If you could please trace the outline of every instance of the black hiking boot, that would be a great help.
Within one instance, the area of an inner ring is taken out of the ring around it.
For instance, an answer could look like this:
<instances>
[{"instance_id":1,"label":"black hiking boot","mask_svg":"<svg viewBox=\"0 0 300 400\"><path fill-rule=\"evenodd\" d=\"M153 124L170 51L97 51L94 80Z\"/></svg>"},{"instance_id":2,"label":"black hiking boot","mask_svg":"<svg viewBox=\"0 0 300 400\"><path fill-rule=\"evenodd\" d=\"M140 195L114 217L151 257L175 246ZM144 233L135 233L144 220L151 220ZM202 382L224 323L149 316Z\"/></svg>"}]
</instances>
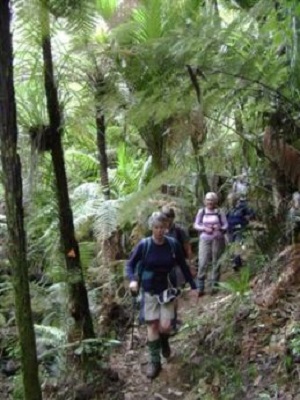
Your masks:
<instances>
[{"instance_id":1,"label":"black hiking boot","mask_svg":"<svg viewBox=\"0 0 300 400\"><path fill-rule=\"evenodd\" d=\"M169 343L169 335L165 334L161 334L160 336L161 342L161 346L162 356L165 358L169 358L171 354L171 349Z\"/></svg>"},{"instance_id":2,"label":"black hiking boot","mask_svg":"<svg viewBox=\"0 0 300 400\"><path fill-rule=\"evenodd\" d=\"M242 265L242 260L240 255L236 255L235 257L234 255L233 262L233 269L236 273L237 272L241 269Z\"/></svg>"},{"instance_id":3,"label":"black hiking boot","mask_svg":"<svg viewBox=\"0 0 300 400\"><path fill-rule=\"evenodd\" d=\"M201 297L205 295L205 280L203 278L199 279L199 277L197 283L198 297Z\"/></svg>"},{"instance_id":4,"label":"black hiking boot","mask_svg":"<svg viewBox=\"0 0 300 400\"><path fill-rule=\"evenodd\" d=\"M149 362L146 374L147 378L151 379L155 379L159 374L162 368L160 362Z\"/></svg>"}]
</instances>

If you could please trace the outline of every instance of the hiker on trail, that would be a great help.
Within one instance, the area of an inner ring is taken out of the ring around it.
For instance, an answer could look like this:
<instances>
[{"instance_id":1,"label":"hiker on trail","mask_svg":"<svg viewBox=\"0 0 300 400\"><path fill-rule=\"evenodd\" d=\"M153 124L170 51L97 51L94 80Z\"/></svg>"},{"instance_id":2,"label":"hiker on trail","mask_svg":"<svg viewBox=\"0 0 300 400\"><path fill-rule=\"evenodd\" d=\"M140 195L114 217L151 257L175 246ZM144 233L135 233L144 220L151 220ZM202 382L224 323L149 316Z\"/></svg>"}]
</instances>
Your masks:
<instances>
[{"instance_id":1,"label":"hiker on trail","mask_svg":"<svg viewBox=\"0 0 300 400\"><path fill-rule=\"evenodd\" d=\"M242 267L241 251L243 243L245 230L250 221L255 218L255 214L253 210L249 207L246 200L243 195L238 194L234 193L230 193L227 198L229 208L226 215L228 224L227 235L228 242L232 243L233 251L232 261L234 270L237 271Z\"/></svg>"},{"instance_id":2,"label":"hiker on trail","mask_svg":"<svg viewBox=\"0 0 300 400\"><path fill-rule=\"evenodd\" d=\"M248 193L249 189L249 185L247 173L245 172L242 173L242 174L236 177L236 179L233 184L232 189L233 193L240 195L240 198L246 197Z\"/></svg>"},{"instance_id":3,"label":"hiker on trail","mask_svg":"<svg viewBox=\"0 0 300 400\"><path fill-rule=\"evenodd\" d=\"M294 192L292 197L292 201L291 206L288 212L287 221L287 231L289 238L290 236L291 243L299 243L300 241L300 193L298 192Z\"/></svg>"},{"instance_id":4,"label":"hiker on trail","mask_svg":"<svg viewBox=\"0 0 300 400\"><path fill-rule=\"evenodd\" d=\"M166 235L175 239L178 240L179 244L180 244L188 265L193 278L195 278L197 272L195 267L192 261L192 251L190 241L189 233L175 222L175 210L167 205L162 207L162 212L164 213L168 220ZM171 279L172 284L176 287L183 287L186 282L186 280L181 270L180 266L176 265L172 274ZM174 304L175 306L175 317L172 323L173 333L177 332L180 321L177 317L178 317L178 300L175 300Z\"/></svg>"},{"instance_id":5,"label":"hiker on trail","mask_svg":"<svg viewBox=\"0 0 300 400\"><path fill-rule=\"evenodd\" d=\"M139 291L139 285L144 293L144 312L147 329L148 346L150 358L147 373L147 377L153 379L158 376L161 370L161 359L160 350L164 358L169 358L171 353L169 342L169 334L171 327L171 322L174 317L174 300L180 292L178 289L171 287L169 276L175 265L179 265L186 280L190 285L192 290L191 294L196 297L197 293L195 284L178 241L165 235L167 223L167 217L161 212L154 212L149 220L149 226L152 231L152 236L141 240L134 249L126 265L126 272L130 282L129 287L133 295ZM150 240L150 244L145 255L145 247Z\"/></svg>"},{"instance_id":6,"label":"hiker on trail","mask_svg":"<svg viewBox=\"0 0 300 400\"><path fill-rule=\"evenodd\" d=\"M219 260L225 248L225 235L228 225L226 217L223 211L218 208L218 198L216 193L212 192L208 192L205 196L204 203L204 208L199 209L194 222L194 228L200 233L199 248L198 286L199 296L205 295L205 283L208 266L212 261L211 288L212 294L216 292L220 276L220 264Z\"/></svg>"},{"instance_id":7,"label":"hiker on trail","mask_svg":"<svg viewBox=\"0 0 300 400\"><path fill-rule=\"evenodd\" d=\"M191 273L193 277L196 272L196 268L193 264L192 257L193 257L190 239L188 232L183 228L176 223L175 220L176 217L174 209L167 206L162 206L162 212L164 213L168 220L166 235L173 238L177 240L180 244L188 265L189 265ZM177 286L181 286L185 284L185 279L183 275L179 266L175 267L176 276L177 280L176 281Z\"/></svg>"}]
</instances>

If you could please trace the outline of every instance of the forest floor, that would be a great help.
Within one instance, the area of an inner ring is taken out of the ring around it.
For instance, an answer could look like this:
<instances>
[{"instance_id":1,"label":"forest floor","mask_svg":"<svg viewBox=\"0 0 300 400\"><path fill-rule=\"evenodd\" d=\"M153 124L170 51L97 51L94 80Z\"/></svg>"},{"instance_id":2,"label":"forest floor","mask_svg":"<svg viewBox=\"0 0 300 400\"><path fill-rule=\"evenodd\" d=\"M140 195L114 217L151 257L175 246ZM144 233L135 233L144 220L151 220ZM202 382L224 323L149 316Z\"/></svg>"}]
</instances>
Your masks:
<instances>
[{"instance_id":1,"label":"forest floor","mask_svg":"<svg viewBox=\"0 0 300 400\"><path fill-rule=\"evenodd\" d=\"M299 283L289 281L289 291L283 294L274 307L262 307L256 304L256 299L259 295L255 289L243 294L221 290L215 295L204 295L196 304L185 292L180 301L179 317L184 322L179 332L171 338L172 357L168 360L164 360L161 374L153 381L146 378L145 373L148 359L146 343L146 326L135 327L133 344L129 332L121 347L111 355L111 368L118 373L120 380L124 382L122 390L124 400L245 400L300 400L299 378L300 374L300 302ZM228 271L222 276L222 281L236 279L236 273ZM261 292L266 293L266 288L259 288Z\"/></svg>"},{"instance_id":2,"label":"forest floor","mask_svg":"<svg viewBox=\"0 0 300 400\"><path fill-rule=\"evenodd\" d=\"M179 317L182 322L182 326L179 330L177 334L171 337L170 341L172 352L171 356L168 360L162 359L163 368L158 378L152 381L145 376L148 360L148 356L146 342L146 329L145 325L139 326L135 326L132 339L132 331L128 334L122 345L121 350L115 352L111 357L111 365L112 369L118 372L120 378L124 383L123 391L124 395L124 400L165 400L186 399L192 388L191 380L182 369L189 362L193 352L191 348L189 322L197 319L198 315L209 312L213 307L214 303L219 302L226 294L221 294L212 296L207 295L199 299L198 304L188 296L188 292L184 292L179 304Z\"/></svg>"},{"instance_id":3,"label":"forest floor","mask_svg":"<svg viewBox=\"0 0 300 400\"><path fill-rule=\"evenodd\" d=\"M89 371L94 383L89 384L71 375L67 381L62 379L56 384L56 393L52 390L47 394L44 388L43 399L48 400L197 400L300 400L300 245L295 248L288 248L268 264L264 265L260 272L253 271L253 280L249 280L246 273L247 269L243 268L240 273L234 273L230 268L224 269L221 279L223 285L218 293L213 295L207 294L196 302L190 298L188 291L184 291L180 300L179 317L182 322L179 332L170 339L172 354L169 360L163 360L163 368L161 373L153 382L145 377L148 359L146 340L146 327L135 324L133 338L131 342L131 327L120 339L120 345L112 348L106 368L113 373L107 377L105 384L96 388L97 380L105 375L103 371L93 369ZM8 371L7 355L9 351L6 343L12 343L10 351L14 351L14 345L16 336L15 327L10 330L0 329L0 344L6 342L0 353L0 400L24 400L20 393L17 397L15 388L20 387L20 374L15 375L15 365L11 365ZM124 328L128 322L121 320L120 323ZM85 390L74 390L78 384Z\"/></svg>"},{"instance_id":4,"label":"forest floor","mask_svg":"<svg viewBox=\"0 0 300 400\"><path fill-rule=\"evenodd\" d=\"M112 369L118 372L120 378L124 383L123 391L125 400L152 400L203 399L200 393L191 394L194 385L193 368L197 370L197 363L201 362L202 356L198 354L198 344L197 331L202 328L196 323L202 316L205 319L211 319L219 305L229 300L231 296L226 293L221 291L217 294L212 295L208 293L196 301L190 298L187 290L180 298L179 305L179 318L182 324L177 334L171 337L170 341L172 352L171 356L168 360L162 359L163 366L162 371L158 377L152 381L145 376L148 360L146 330L145 325L141 325L135 324L132 341L132 332L128 333L122 345L122 349L114 353L111 358L111 365ZM222 281L234 274L230 271L222 275Z\"/></svg>"}]
</instances>

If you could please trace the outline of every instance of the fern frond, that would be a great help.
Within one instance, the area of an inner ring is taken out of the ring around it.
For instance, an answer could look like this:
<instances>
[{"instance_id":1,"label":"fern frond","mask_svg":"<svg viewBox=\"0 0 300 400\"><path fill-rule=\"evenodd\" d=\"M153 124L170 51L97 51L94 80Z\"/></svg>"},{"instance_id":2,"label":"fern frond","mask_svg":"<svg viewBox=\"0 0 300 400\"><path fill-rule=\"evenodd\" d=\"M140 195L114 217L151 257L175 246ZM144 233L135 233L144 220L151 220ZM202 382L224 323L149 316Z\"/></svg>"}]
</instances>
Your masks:
<instances>
[{"instance_id":1,"label":"fern frond","mask_svg":"<svg viewBox=\"0 0 300 400\"><path fill-rule=\"evenodd\" d=\"M118 8L119 3L118 0L96 0L96 6L97 10L104 19L108 21L114 16Z\"/></svg>"},{"instance_id":2,"label":"fern frond","mask_svg":"<svg viewBox=\"0 0 300 400\"><path fill-rule=\"evenodd\" d=\"M51 326L39 325L35 324L34 326L36 334L40 341L44 343L56 346L60 344L65 343L67 339L67 335L65 331L59 328L58 328Z\"/></svg>"},{"instance_id":3,"label":"fern frond","mask_svg":"<svg viewBox=\"0 0 300 400\"><path fill-rule=\"evenodd\" d=\"M95 219L93 224L93 228L95 236L98 240L102 241L109 238L111 235L117 228L119 224L118 215L118 211L120 208L122 200L108 200L103 202L101 207L95 216Z\"/></svg>"}]
</instances>

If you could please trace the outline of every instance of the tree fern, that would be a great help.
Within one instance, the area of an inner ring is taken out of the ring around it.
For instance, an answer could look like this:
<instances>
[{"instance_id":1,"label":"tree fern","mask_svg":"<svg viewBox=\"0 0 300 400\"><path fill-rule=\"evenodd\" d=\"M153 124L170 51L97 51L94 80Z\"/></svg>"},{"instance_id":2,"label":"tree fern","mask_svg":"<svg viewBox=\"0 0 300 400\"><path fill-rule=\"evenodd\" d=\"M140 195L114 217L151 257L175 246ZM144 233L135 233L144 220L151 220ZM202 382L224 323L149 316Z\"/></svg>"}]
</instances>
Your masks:
<instances>
[{"instance_id":1,"label":"tree fern","mask_svg":"<svg viewBox=\"0 0 300 400\"><path fill-rule=\"evenodd\" d=\"M95 217L93 225L93 228L95 236L99 241L102 241L109 238L113 232L115 232L119 224L118 215L118 211L120 208L121 200L107 200L102 203L101 209L99 208Z\"/></svg>"}]
</instances>

